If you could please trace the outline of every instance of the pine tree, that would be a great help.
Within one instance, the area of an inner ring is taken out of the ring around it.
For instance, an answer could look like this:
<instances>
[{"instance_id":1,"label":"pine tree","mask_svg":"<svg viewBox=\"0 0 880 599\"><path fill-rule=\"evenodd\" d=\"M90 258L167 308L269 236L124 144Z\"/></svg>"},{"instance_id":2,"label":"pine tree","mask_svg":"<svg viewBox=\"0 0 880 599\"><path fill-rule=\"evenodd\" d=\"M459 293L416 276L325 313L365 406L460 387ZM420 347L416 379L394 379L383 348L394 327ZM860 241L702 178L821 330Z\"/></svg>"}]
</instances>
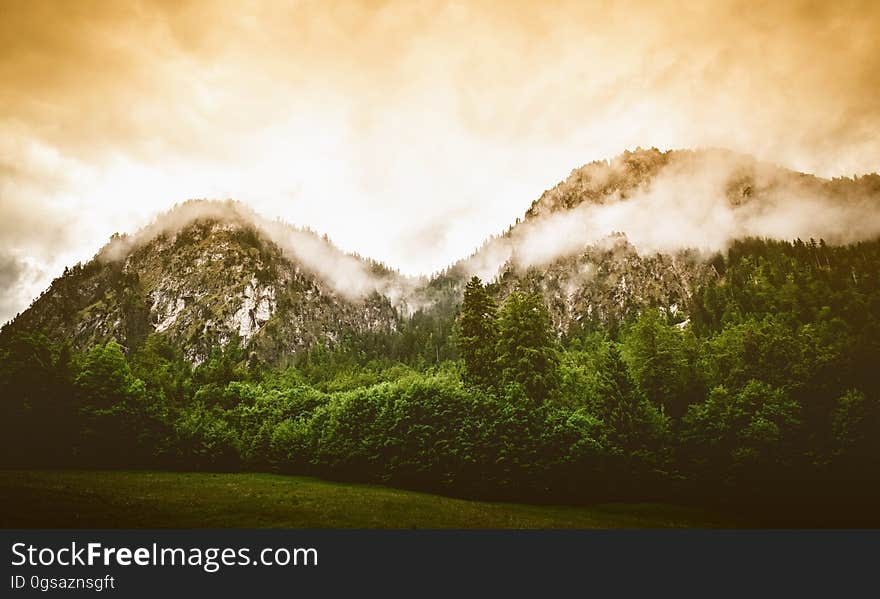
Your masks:
<instances>
[{"instance_id":1,"label":"pine tree","mask_svg":"<svg viewBox=\"0 0 880 599\"><path fill-rule=\"evenodd\" d=\"M616 345L612 345L601 358L599 366L597 394L592 406L593 411L609 425L620 443L628 448L632 440L637 434L637 426L636 421L639 415L640 401L639 393L624 361Z\"/></svg>"},{"instance_id":2,"label":"pine tree","mask_svg":"<svg viewBox=\"0 0 880 599\"><path fill-rule=\"evenodd\" d=\"M485 386L494 386L498 380L494 357L497 334L497 305L479 278L474 276L466 285L462 307L457 322L457 348L464 361L468 380L475 384Z\"/></svg>"},{"instance_id":3,"label":"pine tree","mask_svg":"<svg viewBox=\"0 0 880 599\"><path fill-rule=\"evenodd\" d=\"M499 312L499 327L497 349L497 364L504 384L517 383L522 385L529 397L538 402L545 401L558 386L558 375L559 357L549 312L538 293L526 294L515 292L510 294Z\"/></svg>"}]
</instances>

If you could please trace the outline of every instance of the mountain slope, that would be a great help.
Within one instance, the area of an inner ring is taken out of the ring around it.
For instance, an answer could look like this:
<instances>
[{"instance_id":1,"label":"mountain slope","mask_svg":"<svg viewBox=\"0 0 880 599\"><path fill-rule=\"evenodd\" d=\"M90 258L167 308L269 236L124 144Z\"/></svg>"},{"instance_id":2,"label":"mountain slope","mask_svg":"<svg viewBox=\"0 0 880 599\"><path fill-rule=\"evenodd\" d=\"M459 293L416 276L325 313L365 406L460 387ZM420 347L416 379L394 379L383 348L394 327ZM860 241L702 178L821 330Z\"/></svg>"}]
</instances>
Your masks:
<instances>
[{"instance_id":1,"label":"mountain slope","mask_svg":"<svg viewBox=\"0 0 880 599\"><path fill-rule=\"evenodd\" d=\"M517 288L541 291L561 333L589 320L620 321L650 305L666 309L674 320L685 321L691 292L696 286L718 276L710 264L710 258L736 240L748 237L793 238L822 238L831 243L846 243L880 237L880 175L827 180L786 169L725 150L638 150L604 161L593 162L572 171L569 177L534 200L522 219L499 236L490 239L472 255L452 266L441 278L460 293L465 280L474 273L489 281L497 281L500 298Z\"/></svg>"},{"instance_id":2,"label":"mountain slope","mask_svg":"<svg viewBox=\"0 0 880 599\"><path fill-rule=\"evenodd\" d=\"M68 339L78 348L114 338L127 347L136 347L150 332L164 334L181 346L191 361L201 363L215 346L224 346L236 336L260 358L274 363L314 344L332 344L345 335L375 331L390 332L396 328L399 316L390 299L377 291L344 289L275 244L239 205L209 204L194 202L169 213L134 238L116 237L90 262L68 270L25 312L6 327L10 330L42 330L59 339ZM377 281L393 282L395 275L381 266L335 251L333 258L347 257L365 273L373 271ZM289 228L287 239L296 238L315 247L331 246L310 232Z\"/></svg>"}]
</instances>

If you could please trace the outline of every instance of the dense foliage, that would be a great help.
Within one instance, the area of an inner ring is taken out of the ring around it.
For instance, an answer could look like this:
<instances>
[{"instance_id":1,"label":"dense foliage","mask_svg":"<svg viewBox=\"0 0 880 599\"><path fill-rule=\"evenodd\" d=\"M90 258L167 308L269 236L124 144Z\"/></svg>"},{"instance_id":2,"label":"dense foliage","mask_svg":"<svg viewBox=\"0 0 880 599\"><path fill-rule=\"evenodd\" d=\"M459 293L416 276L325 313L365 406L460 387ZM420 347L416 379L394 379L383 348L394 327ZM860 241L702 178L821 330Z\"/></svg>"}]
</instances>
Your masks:
<instances>
[{"instance_id":1,"label":"dense foliage","mask_svg":"<svg viewBox=\"0 0 880 599\"><path fill-rule=\"evenodd\" d=\"M591 327L560 342L539 294L512 292L498 306L494 288L472 278L456 317L420 312L396 335L355 338L300 355L294 364L280 371L255 362L235 339L195 367L163 336L152 334L136 349L109 342L79 355L37 333L6 332L0 339L0 383L3 459L12 466L50 465L280 471L370 481L469 495L562 501L613 497L646 498L686 493L696 497L720 492L817 494L852 483L877 485L880 463L880 242L838 247L817 243L747 240L711 260L719 276L693 293L689 322L672 322L664 310L647 310L613 330Z\"/></svg>"}]
</instances>

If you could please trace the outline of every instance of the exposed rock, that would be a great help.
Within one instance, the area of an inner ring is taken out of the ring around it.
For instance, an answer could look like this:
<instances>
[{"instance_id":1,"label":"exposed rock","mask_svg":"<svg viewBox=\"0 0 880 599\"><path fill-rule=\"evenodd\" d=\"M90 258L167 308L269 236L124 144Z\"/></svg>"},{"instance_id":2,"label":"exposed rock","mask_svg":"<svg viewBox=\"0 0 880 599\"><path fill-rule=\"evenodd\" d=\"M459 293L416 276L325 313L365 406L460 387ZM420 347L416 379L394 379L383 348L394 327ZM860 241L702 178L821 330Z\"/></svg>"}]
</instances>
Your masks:
<instances>
[{"instance_id":1,"label":"exposed rock","mask_svg":"<svg viewBox=\"0 0 880 599\"><path fill-rule=\"evenodd\" d=\"M343 296L302 265L296 263L247 223L209 219L193 222L169 235L162 234L135 246L122 258L97 257L87 264L74 267L56 281L31 307L8 326L42 330L59 339L69 339L79 348L114 338L128 348L135 348L150 333L160 333L176 341L192 363L202 363L215 345L225 346L234 337L264 360L277 363L314 344L331 345L349 334L396 330L398 314L388 298L375 294L356 299Z\"/></svg>"}]
</instances>

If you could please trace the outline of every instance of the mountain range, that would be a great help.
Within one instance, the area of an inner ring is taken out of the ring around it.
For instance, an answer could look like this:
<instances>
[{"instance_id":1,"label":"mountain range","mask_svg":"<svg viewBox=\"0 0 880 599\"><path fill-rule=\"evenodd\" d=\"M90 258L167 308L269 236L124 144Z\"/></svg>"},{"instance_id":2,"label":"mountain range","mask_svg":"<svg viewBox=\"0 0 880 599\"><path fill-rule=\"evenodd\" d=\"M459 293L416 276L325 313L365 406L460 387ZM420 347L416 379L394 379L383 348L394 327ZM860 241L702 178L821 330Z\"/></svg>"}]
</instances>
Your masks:
<instances>
[{"instance_id":1,"label":"mountain range","mask_svg":"<svg viewBox=\"0 0 880 599\"><path fill-rule=\"evenodd\" d=\"M137 347L150 333L166 336L180 346L191 363L203 362L213 348L237 337L250 353L269 363L280 363L315 345L331 346L350 336L394 334L417 314L452 315L467 280L475 274L492 283L490 289L501 299L516 288L541 292L561 336L592 321L616 323L650 306L662 309L673 323L687 324L692 290L704 281L724 276L713 265L713 257L733 240L752 236L788 239L816 237L835 245L880 237L880 175L827 180L789 170L724 150L670 151L638 150L576 168L566 180L543 193L508 230L487 240L476 252L430 277L406 277L384 264L337 249L328 239L312 231L263 218L239 202L194 200L179 204L133 235L115 235L88 263L71 266L21 314L4 326L0 335L15 331L42 331L55 340L68 340L79 349L114 338L127 349Z\"/></svg>"}]
</instances>

